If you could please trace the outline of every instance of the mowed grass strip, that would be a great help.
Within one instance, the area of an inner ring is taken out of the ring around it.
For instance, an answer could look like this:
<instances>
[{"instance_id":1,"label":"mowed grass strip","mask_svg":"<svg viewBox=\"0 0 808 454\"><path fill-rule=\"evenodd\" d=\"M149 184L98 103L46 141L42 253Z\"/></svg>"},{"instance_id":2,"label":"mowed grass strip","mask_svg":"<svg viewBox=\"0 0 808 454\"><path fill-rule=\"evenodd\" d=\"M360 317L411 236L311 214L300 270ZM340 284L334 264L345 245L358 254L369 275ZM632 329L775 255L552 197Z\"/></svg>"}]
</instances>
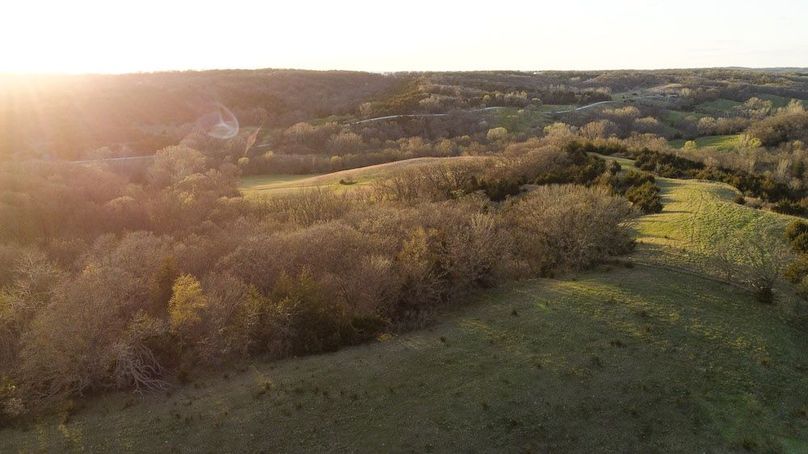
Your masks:
<instances>
[{"instance_id":1,"label":"mowed grass strip","mask_svg":"<svg viewBox=\"0 0 808 454\"><path fill-rule=\"evenodd\" d=\"M702 270L706 262L715 257L719 246L735 239L745 242L755 242L767 244L769 249L774 251L786 243L784 232L786 225L796 218L790 216L752 208L735 203L734 199L740 192L726 184L706 181L657 178L657 183L662 190L664 208L661 213L642 217L638 223L639 245L637 256L661 264L687 267ZM744 263L743 251L727 251L731 258L735 258L738 263Z\"/></svg>"}]
</instances>

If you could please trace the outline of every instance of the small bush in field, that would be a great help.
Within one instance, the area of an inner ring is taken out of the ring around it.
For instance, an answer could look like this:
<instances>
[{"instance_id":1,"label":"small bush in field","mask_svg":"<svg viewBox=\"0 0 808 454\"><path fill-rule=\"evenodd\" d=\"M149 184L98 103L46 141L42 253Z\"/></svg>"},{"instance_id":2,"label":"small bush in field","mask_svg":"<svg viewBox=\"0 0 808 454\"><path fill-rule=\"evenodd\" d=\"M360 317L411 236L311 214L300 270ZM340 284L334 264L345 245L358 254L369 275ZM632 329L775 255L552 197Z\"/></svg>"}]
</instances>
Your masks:
<instances>
[{"instance_id":1,"label":"small bush in field","mask_svg":"<svg viewBox=\"0 0 808 454\"><path fill-rule=\"evenodd\" d=\"M800 254L795 260L788 265L784 273L785 277L793 283L797 284L801 282L804 277L808 276L808 254Z\"/></svg>"},{"instance_id":2,"label":"small bush in field","mask_svg":"<svg viewBox=\"0 0 808 454\"><path fill-rule=\"evenodd\" d=\"M658 213L662 211L663 207L661 202L660 189L650 182L646 182L641 185L633 187L626 191L625 196L630 201L644 213Z\"/></svg>"}]
</instances>

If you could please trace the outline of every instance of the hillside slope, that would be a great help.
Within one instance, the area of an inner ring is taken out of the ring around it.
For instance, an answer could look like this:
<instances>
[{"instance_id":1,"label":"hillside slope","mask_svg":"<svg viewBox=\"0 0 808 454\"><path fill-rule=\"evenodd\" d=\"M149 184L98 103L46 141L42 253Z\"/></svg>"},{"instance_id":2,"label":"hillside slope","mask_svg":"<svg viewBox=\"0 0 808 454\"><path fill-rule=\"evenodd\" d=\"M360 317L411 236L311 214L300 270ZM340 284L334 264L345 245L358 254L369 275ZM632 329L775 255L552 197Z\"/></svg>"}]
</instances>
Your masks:
<instances>
[{"instance_id":1,"label":"hillside slope","mask_svg":"<svg viewBox=\"0 0 808 454\"><path fill-rule=\"evenodd\" d=\"M788 313L789 295L782 294L778 306L759 305L748 292L687 271L687 261L673 261L669 269L650 265L610 266L558 280L529 280L476 296L473 304L449 311L431 328L330 354L271 363L255 362L223 375L200 377L168 396L154 395L138 398L120 393L95 399L64 423L54 419L26 429L0 431L0 452L15 451L350 452L739 452L806 452L808 448L808 336L791 324ZM707 244L700 234L718 227L730 233L782 221L779 216L734 205L726 186L694 181L662 180L667 205L664 213L644 218L639 227L642 243L634 259L643 262L653 258L661 263L675 256L652 246L664 243L685 250ZM779 241L773 229L769 240Z\"/></svg>"},{"instance_id":2,"label":"hillside slope","mask_svg":"<svg viewBox=\"0 0 808 454\"><path fill-rule=\"evenodd\" d=\"M250 176L242 178L239 189L247 196L260 196L285 194L304 189L325 189L344 190L368 184L377 179L391 176L398 172L442 162L446 163L453 162L475 160L485 158L474 156L457 156L453 157L425 157L408 159L318 175L282 175ZM351 184L340 184L346 181Z\"/></svg>"}]
</instances>

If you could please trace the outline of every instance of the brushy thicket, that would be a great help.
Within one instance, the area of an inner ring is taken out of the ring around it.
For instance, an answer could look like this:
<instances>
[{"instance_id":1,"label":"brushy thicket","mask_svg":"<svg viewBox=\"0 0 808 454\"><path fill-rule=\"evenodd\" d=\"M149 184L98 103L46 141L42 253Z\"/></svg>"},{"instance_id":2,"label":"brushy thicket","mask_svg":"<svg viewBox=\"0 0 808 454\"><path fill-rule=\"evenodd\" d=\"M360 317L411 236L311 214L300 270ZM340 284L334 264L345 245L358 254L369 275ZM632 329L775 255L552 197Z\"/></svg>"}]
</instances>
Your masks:
<instances>
[{"instance_id":1,"label":"brushy thicket","mask_svg":"<svg viewBox=\"0 0 808 454\"><path fill-rule=\"evenodd\" d=\"M652 200L655 194L658 200L659 189L653 187L653 175L670 178L695 178L726 183L736 188L744 194L761 200L774 211L782 213L803 216L808 215L808 195L805 189L793 179L788 183L776 178L771 172L751 172L742 169L702 162L670 151L652 150L646 147L632 148L622 141L595 141L575 144L580 150L608 155L618 155L633 158L637 168L647 173L629 177L636 184L633 189L620 191L622 185L616 182L612 183L613 187L647 213L657 212L662 209ZM648 178L649 185L642 187L645 182L641 178Z\"/></svg>"},{"instance_id":2,"label":"brushy thicket","mask_svg":"<svg viewBox=\"0 0 808 454\"><path fill-rule=\"evenodd\" d=\"M795 285L797 293L805 300L808 300L808 223L801 221L793 221L786 228L785 235L790 244L792 251L796 256L787 267L785 271L785 277ZM802 329L808 332L808 304L803 304L796 308L794 321L798 328Z\"/></svg>"},{"instance_id":3,"label":"brushy thicket","mask_svg":"<svg viewBox=\"0 0 808 454\"><path fill-rule=\"evenodd\" d=\"M793 283L796 284L798 293L804 298L808 298L808 223L801 221L793 221L786 228L785 235L791 246L793 252L797 254L797 258L789 265L785 272L785 276Z\"/></svg>"},{"instance_id":4,"label":"brushy thicket","mask_svg":"<svg viewBox=\"0 0 808 454\"><path fill-rule=\"evenodd\" d=\"M315 190L250 202L239 197L233 166L210 167L204 154L179 146L159 152L145 182L139 184L99 168L44 163L10 164L0 170L4 198L0 206L0 260L7 265L0 269L0 412L7 419L47 407L61 399L106 389L161 390L199 365L214 365L254 354L276 358L330 351L374 338L381 333L422 325L440 306L461 303L476 289L491 287L503 280L555 274L584 268L632 248L630 228L636 209L605 182L622 181L618 169L577 149L534 142L508 148L504 154L482 161L432 166L406 172L349 195Z\"/></svg>"}]
</instances>

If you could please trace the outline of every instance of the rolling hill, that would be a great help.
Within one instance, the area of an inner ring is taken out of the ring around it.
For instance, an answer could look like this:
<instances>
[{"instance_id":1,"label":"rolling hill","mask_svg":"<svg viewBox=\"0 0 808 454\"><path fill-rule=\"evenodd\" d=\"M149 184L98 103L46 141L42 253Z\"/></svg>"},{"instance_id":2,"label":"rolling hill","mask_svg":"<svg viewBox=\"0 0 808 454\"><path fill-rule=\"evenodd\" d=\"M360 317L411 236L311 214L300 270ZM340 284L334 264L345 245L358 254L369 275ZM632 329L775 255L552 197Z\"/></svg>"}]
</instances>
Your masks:
<instances>
[{"instance_id":1,"label":"rolling hill","mask_svg":"<svg viewBox=\"0 0 808 454\"><path fill-rule=\"evenodd\" d=\"M808 336L791 323L790 310L796 299L782 291L777 306L760 305L750 293L701 273L687 256L710 254L711 234L727 235L763 233L767 241L781 241L779 228L789 218L733 204L731 187L707 182L660 179L666 204L664 212L642 218L638 224L639 248L628 260L557 279L526 280L472 296L473 304L448 310L426 329L329 354L272 362L256 361L236 365L226 374L193 376L193 382L165 395L110 394L90 401L85 408L26 428L0 431L0 452L64 451L311 452L535 452L558 451L607 452L804 452L808 451L808 356ZM276 189L333 184L334 175L278 182ZM357 180L370 174L353 174Z\"/></svg>"}]
</instances>

